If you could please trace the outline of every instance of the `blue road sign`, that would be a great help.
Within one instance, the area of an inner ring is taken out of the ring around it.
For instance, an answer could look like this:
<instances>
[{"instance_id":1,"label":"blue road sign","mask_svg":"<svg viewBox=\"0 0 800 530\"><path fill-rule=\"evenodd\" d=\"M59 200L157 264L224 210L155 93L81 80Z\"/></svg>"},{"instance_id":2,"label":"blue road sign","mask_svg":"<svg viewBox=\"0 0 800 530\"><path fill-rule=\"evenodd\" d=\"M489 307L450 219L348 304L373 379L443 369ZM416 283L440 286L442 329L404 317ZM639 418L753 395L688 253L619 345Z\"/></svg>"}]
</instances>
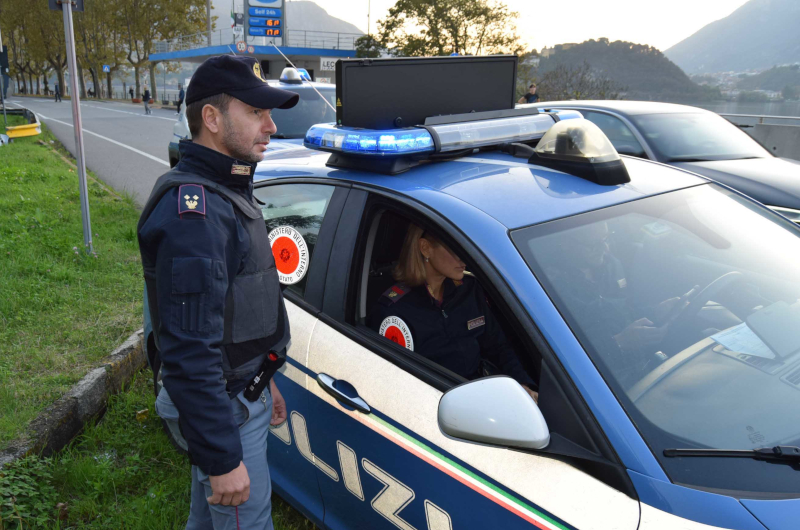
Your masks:
<instances>
[{"instance_id":1,"label":"blue road sign","mask_svg":"<svg viewBox=\"0 0 800 530\"><path fill-rule=\"evenodd\" d=\"M110 73L110 66L108 65L103 65L103 72L106 73Z\"/></svg>"},{"instance_id":2,"label":"blue road sign","mask_svg":"<svg viewBox=\"0 0 800 530\"><path fill-rule=\"evenodd\" d=\"M261 18L251 17L249 21L251 27L265 27L276 28L281 26L281 20L274 18Z\"/></svg>"},{"instance_id":3,"label":"blue road sign","mask_svg":"<svg viewBox=\"0 0 800 530\"><path fill-rule=\"evenodd\" d=\"M280 18L282 14L281 9L267 8L249 7L249 15L257 17L267 17Z\"/></svg>"},{"instance_id":4,"label":"blue road sign","mask_svg":"<svg viewBox=\"0 0 800 530\"><path fill-rule=\"evenodd\" d=\"M281 34L281 29L277 28L257 27L249 27L249 35L254 36L280 37L282 33Z\"/></svg>"}]
</instances>

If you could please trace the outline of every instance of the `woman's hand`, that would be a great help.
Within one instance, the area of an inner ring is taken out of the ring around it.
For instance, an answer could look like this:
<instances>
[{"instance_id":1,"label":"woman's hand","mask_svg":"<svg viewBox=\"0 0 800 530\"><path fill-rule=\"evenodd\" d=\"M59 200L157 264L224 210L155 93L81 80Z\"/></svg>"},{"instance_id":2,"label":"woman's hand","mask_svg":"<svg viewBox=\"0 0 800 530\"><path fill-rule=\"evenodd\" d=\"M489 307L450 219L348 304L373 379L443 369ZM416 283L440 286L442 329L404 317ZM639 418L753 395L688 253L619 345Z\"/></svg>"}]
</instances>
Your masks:
<instances>
[{"instance_id":1,"label":"woman's hand","mask_svg":"<svg viewBox=\"0 0 800 530\"><path fill-rule=\"evenodd\" d=\"M526 385L522 385L523 389L532 397L534 401L538 404L538 392L531 389L527 386Z\"/></svg>"}]
</instances>

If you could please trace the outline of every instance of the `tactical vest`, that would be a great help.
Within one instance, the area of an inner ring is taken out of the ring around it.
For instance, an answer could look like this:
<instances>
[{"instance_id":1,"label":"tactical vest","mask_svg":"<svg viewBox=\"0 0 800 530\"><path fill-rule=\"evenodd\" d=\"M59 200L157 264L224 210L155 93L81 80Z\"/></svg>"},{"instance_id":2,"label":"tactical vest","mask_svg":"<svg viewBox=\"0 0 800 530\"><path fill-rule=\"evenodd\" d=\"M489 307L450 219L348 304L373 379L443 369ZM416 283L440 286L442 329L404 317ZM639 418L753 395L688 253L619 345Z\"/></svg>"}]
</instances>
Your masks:
<instances>
[{"instance_id":1,"label":"tactical vest","mask_svg":"<svg viewBox=\"0 0 800 530\"><path fill-rule=\"evenodd\" d=\"M137 229L138 233L161 199L170 189L185 184L198 184L229 200L234 206L236 217L246 229L250 238L250 250L240 266L240 270L229 284L226 294L222 348L223 354L223 375L227 381L249 378L258 368L269 351L281 351L288 345L289 337L288 320L277 272L262 213L258 205L221 184L191 173L172 170L158 179L144 208ZM155 342L158 349L158 334L161 324L157 303L155 259L142 253L144 275Z\"/></svg>"}]
</instances>

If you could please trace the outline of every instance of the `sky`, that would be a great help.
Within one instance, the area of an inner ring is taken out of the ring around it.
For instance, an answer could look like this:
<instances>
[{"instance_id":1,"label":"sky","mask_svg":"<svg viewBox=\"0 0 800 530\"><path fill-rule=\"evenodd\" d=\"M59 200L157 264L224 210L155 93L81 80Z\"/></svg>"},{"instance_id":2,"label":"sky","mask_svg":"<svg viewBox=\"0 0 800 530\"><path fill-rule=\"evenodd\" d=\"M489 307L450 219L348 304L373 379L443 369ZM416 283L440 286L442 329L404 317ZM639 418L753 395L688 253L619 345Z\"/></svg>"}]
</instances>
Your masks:
<instances>
[{"instance_id":1,"label":"sky","mask_svg":"<svg viewBox=\"0 0 800 530\"><path fill-rule=\"evenodd\" d=\"M566 42L577 42L604 37L614 40L622 40L651 45L663 51L694 33L709 23L727 16L749 0L556 0L546 3L533 0L505 0L506 6L519 13L517 25L519 35L526 45L526 49L543 47ZM313 0L331 15L351 23L366 32L368 7L370 12L371 28L373 32L377 29L377 21L385 17L395 0Z\"/></svg>"}]
</instances>

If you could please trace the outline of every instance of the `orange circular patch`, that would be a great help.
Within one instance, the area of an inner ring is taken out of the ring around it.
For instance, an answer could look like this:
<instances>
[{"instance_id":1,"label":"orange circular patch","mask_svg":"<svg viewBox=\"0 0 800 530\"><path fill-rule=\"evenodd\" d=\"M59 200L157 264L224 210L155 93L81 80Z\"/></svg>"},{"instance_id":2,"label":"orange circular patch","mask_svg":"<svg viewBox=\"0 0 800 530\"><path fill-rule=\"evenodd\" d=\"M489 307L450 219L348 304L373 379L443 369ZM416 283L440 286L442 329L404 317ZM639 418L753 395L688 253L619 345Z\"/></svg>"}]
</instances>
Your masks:
<instances>
[{"instance_id":1,"label":"orange circular patch","mask_svg":"<svg viewBox=\"0 0 800 530\"><path fill-rule=\"evenodd\" d=\"M396 326L392 325L387 328L384 333L384 336L389 339L403 347L407 346L405 338L403 332Z\"/></svg>"},{"instance_id":2,"label":"orange circular patch","mask_svg":"<svg viewBox=\"0 0 800 530\"><path fill-rule=\"evenodd\" d=\"M279 272L285 275L289 275L295 272L298 267L300 259L300 253L298 248L294 241L288 237L277 237L272 245L272 250L276 265Z\"/></svg>"}]
</instances>

